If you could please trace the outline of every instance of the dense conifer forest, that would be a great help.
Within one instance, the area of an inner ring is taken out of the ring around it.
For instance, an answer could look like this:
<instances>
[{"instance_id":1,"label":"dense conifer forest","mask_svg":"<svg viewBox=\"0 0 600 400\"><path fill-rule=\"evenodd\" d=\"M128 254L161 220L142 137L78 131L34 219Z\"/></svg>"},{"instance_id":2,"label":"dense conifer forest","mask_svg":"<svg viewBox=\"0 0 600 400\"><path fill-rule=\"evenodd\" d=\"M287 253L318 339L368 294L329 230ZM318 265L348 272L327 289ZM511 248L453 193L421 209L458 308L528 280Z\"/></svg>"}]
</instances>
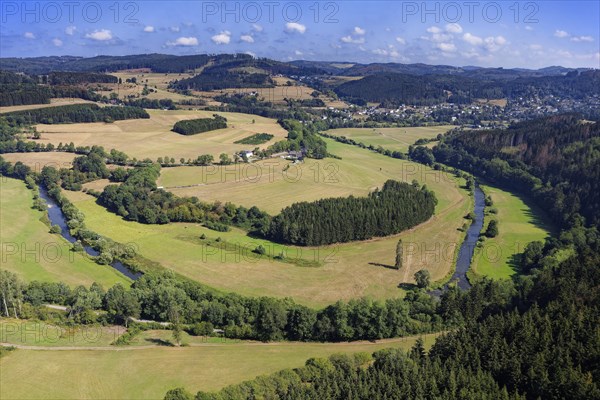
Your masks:
<instances>
[{"instance_id":1,"label":"dense conifer forest","mask_svg":"<svg viewBox=\"0 0 600 400\"><path fill-rule=\"evenodd\" d=\"M588 224L598 224L600 220L600 123L582 120L582 116L575 114L566 114L518 123L506 130L471 132L460 132L445 138L439 146L434 147L433 152L425 148L420 148L420 152L433 154L436 161L463 169L510 188L532 195L553 217L560 225L569 226L577 223L579 215L583 216Z\"/></svg>"},{"instance_id":2,"label":"dense conifer forest","mask_svg":"<svg viewBox=\"0 0 600 400\"><path fill-rule=\"evenodd\" d=\"M370 193L368 197L360 198L355 197L322 199L311 203L306 202L296 203L286 208L272 220L268 235L271 240L290 244L311 246L362 240L395 234L424 222L432 216L437 202L434 193L418 185L388 180L381 189Z\"/></svg>"},{"instance_id":3,"label":"dense conifer forest","mask_svg":"<svg viewBox=\"0 0 600 400\"><path fill-rule=\"evenodd\" d=\"M36 124L86 123L95 122L110 122L118 120L146 118L150 118L149 114L143 109L138 107L114 106L101 107L95 104L75 104L69 105L43 108L31 110L19 111L8 113L3 116L10 125L17 126Z\"/></svg>"},{"instance_id":4,"label":"dense conifer forest","mask_svg":"<svg viewBox=\"0 0 600 400\"><path fill-rule=\"evenodd\" d=\"M214 113L213 118L204 118L188 120L184 120L176 122L173 128L173 131L183 135L192 135L209 131L218 129L222 129L227 127L227 119Z\"/></svg>"}]
</instances>

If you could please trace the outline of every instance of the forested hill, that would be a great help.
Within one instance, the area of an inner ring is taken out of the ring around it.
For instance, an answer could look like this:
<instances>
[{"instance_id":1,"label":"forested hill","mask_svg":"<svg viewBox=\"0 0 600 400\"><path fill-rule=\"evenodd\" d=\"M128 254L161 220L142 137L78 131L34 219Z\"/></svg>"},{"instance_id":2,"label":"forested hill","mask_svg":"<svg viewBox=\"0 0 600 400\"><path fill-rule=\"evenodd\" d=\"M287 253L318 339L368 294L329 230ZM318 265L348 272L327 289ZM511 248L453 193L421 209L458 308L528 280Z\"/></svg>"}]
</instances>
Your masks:
<instances>
[{"instance_id":1,"label":"forested hill","mask_svg":"<svg viewBox=\"0 0 600 400\"><path fill-rule=\"evenodd\" d=\"M159 73L179 73L203 67L210 64L211 68L224 69L252 67L263 69L269 73L289 75L304 75L325 74L324 70L311 66L304 67L288 63L261 58L255 58L246 54L220 54L216 55L202 54L182 56L163 54L142 54L138 55L116 56L99 56L88 58L64 56L58 57L10 58L0 58L0 69L15 72L22 72L30 74L46 74L56 71L81 72L114 72L120 70L146 68Z\"/></svg>"},{"instance_id":2,"label":"forested hill","mask_svg":"<svg viewBox=\"0 0 600 400\"><path fill-rule=\"evenodd\" d=\"M584 98L588 96L600 96L600 70L580 72L574 71L562 76L526 77L514 76L510 79L500 79L487 76L472 77L459 75L424 75L420 76L396 73L381 73L367 76L359 80L350 81L342 84L334 89L339 96L347 98L358 98L373 102L391 102L397 104L407 103L412 104L435 104L446 101L453 102L470 102L478 98L513 98L535 94L539 96L545 95L564 96L575 98Z\"/></svg>"},{"instance_id":3,"label":"forested hill","mask_svg":"<svg viewBox=\"0 0 600 400\"><path fill-rule=\"evenodd\" d=\"M580 114L562 114L515 124L504 130L494 130L471 132L466 132L453 136L450 143L464 148L475 154L491 157L498 156L509 159L515 159L533 167L537 171L542 172L552 165L560 164L567 146L575 142L584 141L596 137L600 137L600 123L583 120Z\"/></svg>"},{"instance_id":4,"label":"forested hill","mask_svg":"<svg viewBox=\"0 0 600 400\"><path fill-rule=\"evenodd\" d=\"M578 114L564 114L518 123L506 130L488 131L467 131L455 133L444 139L442 143L434 148L432 153L436 161L467 170L487 179L533 196L554 218L560 225L569 226L577 223L579 213L585 218L588 224L598 224L600 220L600 122L584 121Z\"/></svg>"}]
</instances>

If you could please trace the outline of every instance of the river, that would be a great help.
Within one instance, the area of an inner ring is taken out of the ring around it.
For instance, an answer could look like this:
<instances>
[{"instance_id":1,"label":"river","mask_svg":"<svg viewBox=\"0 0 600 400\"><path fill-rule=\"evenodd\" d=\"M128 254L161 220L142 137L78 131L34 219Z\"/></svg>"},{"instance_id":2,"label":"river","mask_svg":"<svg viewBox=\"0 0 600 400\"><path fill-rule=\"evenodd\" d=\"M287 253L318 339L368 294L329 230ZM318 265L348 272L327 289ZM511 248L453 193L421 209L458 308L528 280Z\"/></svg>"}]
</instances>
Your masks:
<instances>
[{"instance_id":1,"label":"river","mask_svg":"<svg viewBox=\"0 0 600 400\"><path fill-rule=\"evenodd\" d=\"M451 278L449 283L456 282L456 285L462 290L468 290L471 286L467 279L466 274L471 264L480 233L483 227L484 212L485 204L485 197L483 192L477 184L474 191L474 207L475 221L469 227L467 231L466 237L461 246L457 258L455 271ZM443 288L430 291L431 295L438 297L449 287L447 283Z\"/></svg>"},{"instance_id":2,"label":"river","mask_svg":"<svg viewBox=\"0 0 600 400\"><path fill-rule=\"evenodd\" d=\"M61 234L65 239L71 243L74 243L78 240L70 234L66 221L66 219L61 209L53 199L48 194L45 188L40 185L39 188L40 197L46 201L47 205L49 219L52 225L58 225L61 229ZM119 261L114 261L111 265L112 267L134 281L138 279L143 275L140 273L134 272L129 269ZM84 246L84 250L88 255L96 257L101 253L89 246Z\"/></svg>"}]
</instances>

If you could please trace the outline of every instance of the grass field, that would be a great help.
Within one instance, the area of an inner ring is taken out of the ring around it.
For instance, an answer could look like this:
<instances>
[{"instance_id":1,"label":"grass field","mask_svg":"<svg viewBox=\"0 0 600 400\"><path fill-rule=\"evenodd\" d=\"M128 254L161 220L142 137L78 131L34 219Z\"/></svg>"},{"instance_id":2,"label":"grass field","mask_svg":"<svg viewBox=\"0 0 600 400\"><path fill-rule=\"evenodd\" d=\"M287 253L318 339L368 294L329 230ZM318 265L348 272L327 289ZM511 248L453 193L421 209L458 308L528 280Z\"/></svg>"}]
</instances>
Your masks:
<instances>
[{"instance_id":1,"label":"grass field","mask_svg":"<svg viewBox=\"0 0 600 400\"><path fill-rule=\"evenodd\" d=\"M49 233L49 227L40 220L45 214L31 208L33 202L31 193L22 181L0 177L0 247L2 255L2 268L14 272L27 281L37 280L42 281L61 281L73 286L81 284L88 286L95 281L101 284L106 288L120 282L128 285L129 280L109 266L102 266L95 263L79 254L70 251L70 244L60 236Z\"/></svg>"},{"instance_id":2,"label":"grass field","mask_svg":"<svg viewBox=\"0 0 600 400\"><path fill-rule=\"evenodd\" d=\"M125 328L120 326L83 326L71 327L52 325L41 321L10 319L2 318L0 321L0 342L15 345L42 346L47 347L72 347L108 346L121 335L125 332Z\"/></svg>"},{"instance_id":3,"label":"grass field","mask_svg":"<svg viewBox=\"0 0 600 400\"><path fill-rule=\"evenodd\" d=\"M506 279L516 273L514 256L522 252L529 242L538 240L543 241L554 229L544 212L529 201L512 193L488 186L481 186L485 193L493 198L493 207L498 210L496 215L487 213L484 219L484 232L491 218L498 220L499 234L496 238L486 238L482 248L477 248L473 259L472 270L475 275L486 276L496 279Z\"/></svg>"},{"instance_id":4,"label":"grass field","mask_svg":"<svg viewBox=\"0 0 600 400\"><path fill-rule=\"evenodd\" d=\"M253 115L237 113L218 113L228 119L228 128L213 131L191 136L185 136L171 131L174 124L179 120L212 117L213 112L180 110L176 111L148 110L152 118L118 121L110 124L100 123L89 123L46 125L36 125L41 136L40 142L53 144L73 142L77 146L101 145L108 150L114 148L124 152L130 156L140 159L148 157L155 160L159 157L171 156L178 162L180 158L193 159L202 154L211 154L216 157L223 152L229 154L249 148L249 146L236 144L234 142L256 133L269 133L274 135L274 139L258 147L264 148L286 137L287 133L275 120Z\"/></svg>"},{"instance_id":5,"label":"grass field","mask_svg":"<svg viewBox=\"0 0 600 400\"><path fill-rule=\"evenodd\" d=\"M336 301L366 296L380 299L400 296L404 293L397 286L402 282L413 282L413 273L422 268L430 270L433 280L442 279L452 269L453 253L462 240L462 234L457 230L464 222L462 218L469 210L471 202L465 191L458 188L459 182L416 164L387 157L359 148L328 141L331 151L344 157L343 160L323 160L322 163L339 162L338 182L329 184L311 181L313 175L301 184L287 182L282 179L262 185L249 183L214 185L202 192L175 192L179 194L196 195L203 199L214 198L250 206L254 204L269 210L276 210L293 202L337 195L364 195L390 178L407 180L418 179L436 192L439 200L435 216L425 223L399 235L366 241L312 248L283 247L264 240L248 237L244 231L233 229L229 232L216 232L195 224L177 223L151 226L123 220L95 203L95 198L80 192L64 192L86 216L86 225L92 230L123 243L134 242L143 256L190 278L219 289L254 296L267 295L279 297L292 297L299 302L312 306L323 306ZM291 262L281 262L268 258L256 259L251 251L259 244L263 245L272 256L284 251ZM396 245L400 237L406 246L404 267L399 271L384 267L393 265ZM230 246L227 251L207 246L207 242L198 239L202 233L211 241L219 237ZM305 267L306 262L321 265L317 267ZM186 167L180 171L195 171L195 167ZM293 262L297 257L301 262Z\"/></svg>"},{"instance_id":6,"label":"grass field","mask_svg":"<svg viewBox=\"0 0 600 400\"><path fill-rule=\"evenodd\" d=\"M0 359L0 398L8 399L162 399L167 390L177 387L184 387L195 394L198 390L215 391L223 387L288 368L301 367L309 357L325 357L337 353L373 352L383 348L397 347L409 350L417 338L405 338L374 343L366 342L331 344L293 343L275 343L267 344L251 342L197 345L190 347L165 347L124 350L88 350L38 351L18 349ZM434 335L424 336L427 348L431 346Z\"/></svg>"},{"instance_id":7,"label":"grass field","mask_svg":"<svg viewBox=\"0 0 600 400\"><path fill-rule=\"evenodd\" d=\"M329 152L341 157L341 160L329 158L322 160L307 159L302 163L296 164L281 158L270 159L250 164L223 166L163 168L157 184L181 196L197 196L201 199L209 201L218 200L224 202L228 201L248 207L255 205L272 214L277 214L283 208L296 202L309 201L330 197L365 196L389 179L409 181L416 179L435 191L439 201L437 211L441 210L462 197L456 187L456 182L454 178L412 162L382 156L370 151L339 143L325 138Z\"/></svg>"},{"instance_id":8,"label":"grass field","mask_svg":"<svg viewBox=\"0 0 600 400\"><path fill-rule=\"evenodd\" d=\"M350 138L367 145L380 146L386 149L407 152L409 146L415 143L418 139L423 138L427 139L434 138L441 133L442 134L455 127L451 125L444 125L442 126L395 128L347 128L335 129L327 131L328 134Z\"/></svg>"}]
</instances>

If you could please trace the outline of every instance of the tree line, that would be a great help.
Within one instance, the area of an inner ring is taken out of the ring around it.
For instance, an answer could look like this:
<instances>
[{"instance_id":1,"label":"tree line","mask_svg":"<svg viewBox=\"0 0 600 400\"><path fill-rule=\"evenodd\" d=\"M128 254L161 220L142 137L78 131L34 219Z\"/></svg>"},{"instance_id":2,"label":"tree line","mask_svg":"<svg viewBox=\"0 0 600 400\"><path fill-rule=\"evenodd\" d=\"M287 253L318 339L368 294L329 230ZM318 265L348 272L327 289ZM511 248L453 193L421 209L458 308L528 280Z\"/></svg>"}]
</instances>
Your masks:
<instances>
[{"instance_id":1,"label":"tree line","mask_svg":"<svg viewBox=\"0 0 600 400\"><path fill-rule=\"evenodd\" d=\"M437 200L434 193L418 185L388 180L381 189L373 192L363 199L354 197L321 199L311 203L307 202L296 203L286 208L272 220L268 234L269 239L279 242L298 245L313 246L367 239L395 234L424 222L432 216Z\"/></svg>"},{"instance_id":2,"label":"tree line","mask_svg":"<svg viewBox=\"0 0 600 400\"><path fill-rule=\"evenodd\" d=\"M8 123L13 126L19 126L37 124L83 123L96 122L110 122L118 120L131 119L150 118L149 114L142 108L113 106L101 107L95 104L76 104L13 112L7 114L3 116Z\"/></svg>"}]
</instances>

